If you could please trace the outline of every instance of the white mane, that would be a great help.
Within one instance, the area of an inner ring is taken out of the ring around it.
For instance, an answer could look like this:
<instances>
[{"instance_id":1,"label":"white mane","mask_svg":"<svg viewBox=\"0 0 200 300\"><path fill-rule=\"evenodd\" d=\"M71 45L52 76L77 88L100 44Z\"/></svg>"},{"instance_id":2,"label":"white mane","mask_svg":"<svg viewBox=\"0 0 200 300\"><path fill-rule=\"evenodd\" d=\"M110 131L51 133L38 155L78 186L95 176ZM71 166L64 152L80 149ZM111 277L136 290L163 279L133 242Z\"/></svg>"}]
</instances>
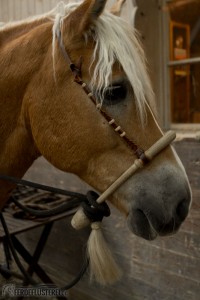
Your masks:
<instances>
[{"instance_id":1,"label":"white mane","mask_svg":"<svg viewBox=\"0 0 200 300\"><path fill-rule=\"evenodd\" d=\"M154 95L149 77L147 73L145 61L145 56L136 36L136 30L125 22L124 20L105 11L98 19L91 31L87 33L86 42L88 35L92 35L92 36L96 43L92 60L91 65L95 62L94 74L92 74L91 84L96 90L101 91L98 96L101 102L103 101L103 94L106 88L110 85L112 76L112 68L115 61L117 60L122 67L134 91L137 108L142 121L145 115L145 102L148 101L151 107L154 106ZM55 17L53 29L53 58L54 58L56 47L56 31L61 28L62 30L62 24L63 20L72 10L79 5L76 3L64 5L62 2L59 7L59 12Z\"/></svg>"},{"instance_id":2,"label":"white mane","mask_svg":"<svg viewBox=\"0 0 200 300\"><path fill-rule=\"evenodd\" d=\"M96 86L97 90L105 89L109 86L112 73L112 67L116 59L122 67L133 89L138 110L141 118L143 119L145 110L145 103L147 99L152 107L154 100L154 94L152 90L151 83L146 68L144 52L136 36L136 30L128 24L124 20L109 13L105 12L99 19L96 24L95 34L94 38L96 42L93 61L97 56L98 58L91 83L91 84ZM96 84L96 78L100 78Z\"/></svg>"}]
</instances>

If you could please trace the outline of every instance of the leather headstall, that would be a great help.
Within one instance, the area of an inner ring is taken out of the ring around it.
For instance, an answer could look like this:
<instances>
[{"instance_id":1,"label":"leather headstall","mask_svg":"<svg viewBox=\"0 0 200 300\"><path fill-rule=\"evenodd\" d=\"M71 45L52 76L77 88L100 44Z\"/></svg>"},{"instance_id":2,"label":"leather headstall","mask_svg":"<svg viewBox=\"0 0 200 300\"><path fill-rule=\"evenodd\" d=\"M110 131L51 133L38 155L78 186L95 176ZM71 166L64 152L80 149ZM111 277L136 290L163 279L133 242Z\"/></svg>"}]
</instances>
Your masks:
<instances>
[{"instance_id":1,"label":"leather headstall","mask_svg":"<svg viewBox=\"0 0 200 300\"><path fill-rule=\"evenodd\" d=\"M80 57L77 65L74 64L71 60L69 56L63 43L61 32L59 29L56 34L57 34L58 43L63 55L71 70L74 76L74 81L81 86L84 91L91 100L96 106L101 114L106 119L108 123L114 130L118 134L134 153L137 157L138 158L142 160L144 164L148 163L149 161L145 154L145 151L134 142L130 139L127 137L126 133L116 122L106 111L102 110L101 104L96 100L92 92L87 84L82 80L81 73L82 61L82 57Z\"/></svg>"}]
</instances>

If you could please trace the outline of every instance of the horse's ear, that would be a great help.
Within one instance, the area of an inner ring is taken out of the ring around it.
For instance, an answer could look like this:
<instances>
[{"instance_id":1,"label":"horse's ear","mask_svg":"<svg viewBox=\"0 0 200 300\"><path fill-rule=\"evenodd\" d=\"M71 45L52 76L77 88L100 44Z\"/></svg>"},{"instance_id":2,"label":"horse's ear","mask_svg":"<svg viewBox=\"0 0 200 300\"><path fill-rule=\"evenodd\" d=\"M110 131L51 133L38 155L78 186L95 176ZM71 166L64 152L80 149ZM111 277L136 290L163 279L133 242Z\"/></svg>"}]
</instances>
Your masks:
<instances>
[{"instance_id":1,"label":"horse's ear","mask_svg":"<svg viewBox=\"0 0 200 300\"><path fill-rule=\"evenodd\" d=\"M71 29L75 33L82 33L84 32L96 21L103 11L107 0L85 0L81 5L72 12L66 20L67 26L70 30L72 33Z\"/></svg>"}]
</instances>

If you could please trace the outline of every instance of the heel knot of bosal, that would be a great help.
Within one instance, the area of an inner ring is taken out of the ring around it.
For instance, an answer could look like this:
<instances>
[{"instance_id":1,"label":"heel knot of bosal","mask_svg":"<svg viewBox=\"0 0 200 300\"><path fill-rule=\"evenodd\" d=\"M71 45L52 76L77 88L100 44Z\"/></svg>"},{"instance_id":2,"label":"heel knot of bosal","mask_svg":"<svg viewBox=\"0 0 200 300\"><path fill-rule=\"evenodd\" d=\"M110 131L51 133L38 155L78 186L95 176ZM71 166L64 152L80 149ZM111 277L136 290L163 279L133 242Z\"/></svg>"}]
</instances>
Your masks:
<instances>
[{"instance_id":1,"label":"heel knot of bosal","mask_svg":"<svg viewBox=\"0 0 200 300\"><path fill-rule=\"evenodd\" d=\"M106 202L104 202L100 204L96 202L99 196L96 192L92 191L89 191L87 194L87 200L85 200L82 204L83 209L85 214L90 220L92 222L101 222L103 218L103 217L107 217L110 216L110 211L109 207Z\"/></svg>"}]
</instances>

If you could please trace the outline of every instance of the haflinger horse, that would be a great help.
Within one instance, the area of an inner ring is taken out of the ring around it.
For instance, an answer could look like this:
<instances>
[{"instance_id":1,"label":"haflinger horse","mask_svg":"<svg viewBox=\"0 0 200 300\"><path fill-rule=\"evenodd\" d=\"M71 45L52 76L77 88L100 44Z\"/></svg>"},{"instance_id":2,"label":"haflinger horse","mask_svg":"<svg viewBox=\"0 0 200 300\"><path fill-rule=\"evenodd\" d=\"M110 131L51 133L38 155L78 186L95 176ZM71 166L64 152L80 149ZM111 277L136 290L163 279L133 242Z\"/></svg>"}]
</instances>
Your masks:
<instances>
[{"instance_id":1,"label":"haflinger horse","mask_svg":"<svg viewBox=\"0 0 200 300\"><path fill-rule=\"evenodd\" d=\"M61 4L58 9L39 17L4 26L0 32L0 173L21 178L36 159L42 155L58 169L75 174L98 191L103 192L122 174L132 165L136 158L136 154L124 141L124 136L133 141L143 149L147 149L163 136L162 132L156 120L154 96L146 67L145 57L135 30L123 20L105 10L106 0L86 0L79 4ZM137 235L147 240L177 232L188 213L191 201L191 193L187 177L183 167L172 146L168 146L143 168L139 170L114 192L108 200L126 216L130 230ZM2 209L15 185L1 180L0 185L0 205ZM114 130L100 112L105 111L120 125ZM95 105L82 89L86 84L97 98ZM77 85L78 68L85 84ZM116 133L121 127L125 130L120 135ZM69 56L73 63L68 66ZM77 73L74 79L73 73Z\"/></svg>"}]
</instances>

